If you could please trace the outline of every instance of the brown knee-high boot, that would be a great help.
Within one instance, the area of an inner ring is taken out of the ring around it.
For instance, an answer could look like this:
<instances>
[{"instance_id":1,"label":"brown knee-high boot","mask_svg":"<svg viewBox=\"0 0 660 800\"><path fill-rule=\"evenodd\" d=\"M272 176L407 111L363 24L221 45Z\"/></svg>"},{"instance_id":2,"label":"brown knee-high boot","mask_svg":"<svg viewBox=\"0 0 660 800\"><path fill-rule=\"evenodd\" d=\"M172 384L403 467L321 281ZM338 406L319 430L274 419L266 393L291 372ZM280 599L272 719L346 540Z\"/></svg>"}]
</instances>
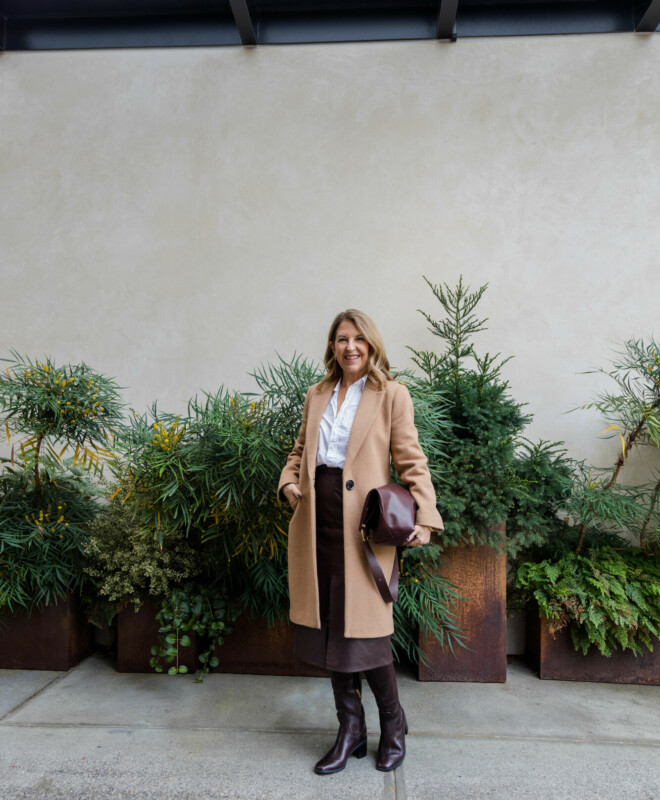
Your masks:
<instances>
[{"instance_id":1,"label":"brown knee-high boot","mask_svg":"<svg viewBox=\"0 0 660 800\"><path fill-rule=\"evenodd\" d=\"M376 768L381 771L390 771L396 769L403 761L405 757L405 734L409 731L403 709L400 705L394 667L392 663L385 666L365 671L365 677L375 697L379 711L381 731Z\"/></svg>"},{"instance_id":2,"label":"brown knee-high boot","mask_svg":"<svg viewBox=\"0 0 660 800\"><path fill-rule=\"evenodd\" d=\"M367 753L367 732L364 711L361 700L361 681L359 673L350 673L332 672L330 673L337 714L340 725L335 744L321 760L316 764L314 769L315 773L322 775L335 773L344 769L349 757L353 755L357 758L364 758Z\"/></svg>"}]
</instances>

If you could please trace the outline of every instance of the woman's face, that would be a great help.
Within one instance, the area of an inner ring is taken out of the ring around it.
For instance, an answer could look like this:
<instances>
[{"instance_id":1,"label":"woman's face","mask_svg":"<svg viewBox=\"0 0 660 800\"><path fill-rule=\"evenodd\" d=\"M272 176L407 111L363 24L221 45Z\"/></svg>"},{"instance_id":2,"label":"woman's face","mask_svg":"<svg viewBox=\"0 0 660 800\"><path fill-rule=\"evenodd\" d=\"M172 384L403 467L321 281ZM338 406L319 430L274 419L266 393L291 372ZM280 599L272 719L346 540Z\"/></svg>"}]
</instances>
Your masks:
<instances>
[{"instance_id":1,"label":"woman's face","mask_svg":"<svg viewBox=\"0 0 660 800\"><path fill-rule=\"evenodd\" d=\"M334 341L332 345L336 360L345 377L352 381L358 380L367 372L369 351L369 346L363 335L354 324L348 320L343 320L337 329Z\"/></svg>"}]
</instances>

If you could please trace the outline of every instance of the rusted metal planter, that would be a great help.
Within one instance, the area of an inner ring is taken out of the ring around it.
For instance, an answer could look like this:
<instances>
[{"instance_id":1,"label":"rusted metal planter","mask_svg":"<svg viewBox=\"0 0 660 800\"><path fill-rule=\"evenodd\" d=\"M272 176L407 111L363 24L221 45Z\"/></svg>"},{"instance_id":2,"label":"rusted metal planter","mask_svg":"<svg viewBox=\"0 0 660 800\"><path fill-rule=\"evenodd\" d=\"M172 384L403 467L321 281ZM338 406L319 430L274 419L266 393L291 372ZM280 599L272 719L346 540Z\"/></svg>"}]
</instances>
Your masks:
<instances>
[{"instance_id":1,"label":"rusted metal planter","mask_svg":"<svg viewBox=\"0 0 660 800\"><path fill-rule=\"evenodd\" d=\"M420 646L429 661L427 666L420 660L418 672L419 681L452 681L504 683L506 679L507 660L506 649L507 622L506 615L506 556L487 545L478 546L461 544L445 553L445 563L440 569L441 574L454 584L467 601L457 604L457 622L466 633L468 649L457 647L453 653L444 650L436 640L420 635Z\"/></svg>"},{"instance_id":2,"label":"rusted metal planter","mask_svg":"<svg viewBox=\"0 0 660 800\"><path fill-rule=\"evenodd\" d=\"M244 615L232 625L232 633L225 637L222 645L216 648L215 654L221 663L210 672L249 674L315 676L328 675L325 671L311 666L294 657L292 650L292 629L284 620L270 627L264 619ZM118 614L117 633L117 672L154 672L150 664L152 646L158 644L156 615L160 607L156 600L148 598L137 613L131 605ZM204 647L194 632L190 632L191 645L180 649L180 662L188 667L189 672L194 673L199 667L198 654Z\"/></svg>"},{"instance_id":3,"label":"rusted metal planter","mask_svg":"<svg viewBox=\"0 0 660 800\"><path fill-rule=\"evenodd\" d=\"M574 650L568 631L563 630L551 635L547 619L539 617L538 609L534 608L528 614L526 630L526 650L528 660L541 679L651 685L660 685L660 643L656 638L653 652L645 651L643 655L635 656L630 651L616 651L609 657L605 657L592 647L586 655Z\"/></svg>"},{"instance_id":4,"label":"rusted metal planter","mask_svg":"<svg viewBox=\"0 0 660 800\"><path fill-rule=\"evenodd\" d=\"M244 614L233 625L233 632L224 639L224 644L216 649L216 655L221 663L212 672L289 676L307 676L312 677L329 675L326 671L308 664L295 657L292 651L293 637L293 629L286 620L279 621L270 626L264 618L252 618Z\"/></svg>"},{"instance_id":5,"label":"rusted metal planter","mask_svg":"<svg viewBox=\"0 0 660 800\"><path fill-rule=\"evenodd\" d=\"M0 629L0 668L7 669L67 670L76 665L84 658L91 654L93 647L93 631L86 618L78 598L69 592L55 604L46 606L42 611L34 610L30 616L24 611L7 612L2 615L3 625Z\"/></svg>"},{"instance_id":6,"label":"rusted metal planter","mask_svg":"<svg viewBox=\"0 0 660 800\"><path fill-rule=\"evenodd\" d=\"M117 661L116 668L118 672L156 673L150 665L151 647L159 644L158 635L159 623L155 620L160 608L159 602L153 598L147 598L137 613L131 604L118 614L117 629ZM179 663L185 665L190 672L195 672L199 666L197 637L194 632L190 632L191 645L179 649L180 658ZM163 662L165 672L170 666Z\"/></svg>"}]
</instances>

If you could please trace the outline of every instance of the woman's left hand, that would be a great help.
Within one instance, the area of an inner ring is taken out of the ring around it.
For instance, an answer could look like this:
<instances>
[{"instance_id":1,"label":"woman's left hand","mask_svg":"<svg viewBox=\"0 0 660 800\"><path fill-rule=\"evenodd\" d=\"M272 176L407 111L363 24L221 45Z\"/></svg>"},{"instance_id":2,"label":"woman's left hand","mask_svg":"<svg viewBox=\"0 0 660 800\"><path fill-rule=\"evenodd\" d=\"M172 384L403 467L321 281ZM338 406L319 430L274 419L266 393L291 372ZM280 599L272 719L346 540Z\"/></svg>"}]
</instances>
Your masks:
<instances>
[{"instance_id":1,"label":"woman's left hand","mask_svg":"<svg viewBox=\"0 0 660 800\"><path fill-rule=\"evenodd\" d=\"M415 525L414 529L407 541L407 546L421 546L429 543L431 536L431 529L428 527L419 525Z\"/></svg>"}]
</instances>

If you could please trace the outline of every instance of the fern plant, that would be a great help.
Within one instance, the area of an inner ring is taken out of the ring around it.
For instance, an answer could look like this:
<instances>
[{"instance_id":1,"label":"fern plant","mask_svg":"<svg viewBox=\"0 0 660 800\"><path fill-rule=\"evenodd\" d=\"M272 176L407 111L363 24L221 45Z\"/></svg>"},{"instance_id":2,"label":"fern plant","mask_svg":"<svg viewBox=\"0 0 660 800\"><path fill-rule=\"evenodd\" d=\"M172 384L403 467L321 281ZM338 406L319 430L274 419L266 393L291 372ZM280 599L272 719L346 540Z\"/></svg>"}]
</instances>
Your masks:
<instances>
[{"instance_id":1,"label":"fern plant","mask_svg":"<svg viewBox=\"0 0 660 800\"><path fill-rule=\"evenodd\" d=\"M633 548L616 549L606 546L595 548L589 548L584 556L569 552L556 561L549 560L521 564L516 571L516 585L527 600L536 602L542 616L548 619L550 634L567 628L575 648L585 654L594 646L602 655L610 656L615 649L628 650L639 656L646 648L652 651L654 642L660 633L660 559Z\"/></svg>"}]
</instances>

